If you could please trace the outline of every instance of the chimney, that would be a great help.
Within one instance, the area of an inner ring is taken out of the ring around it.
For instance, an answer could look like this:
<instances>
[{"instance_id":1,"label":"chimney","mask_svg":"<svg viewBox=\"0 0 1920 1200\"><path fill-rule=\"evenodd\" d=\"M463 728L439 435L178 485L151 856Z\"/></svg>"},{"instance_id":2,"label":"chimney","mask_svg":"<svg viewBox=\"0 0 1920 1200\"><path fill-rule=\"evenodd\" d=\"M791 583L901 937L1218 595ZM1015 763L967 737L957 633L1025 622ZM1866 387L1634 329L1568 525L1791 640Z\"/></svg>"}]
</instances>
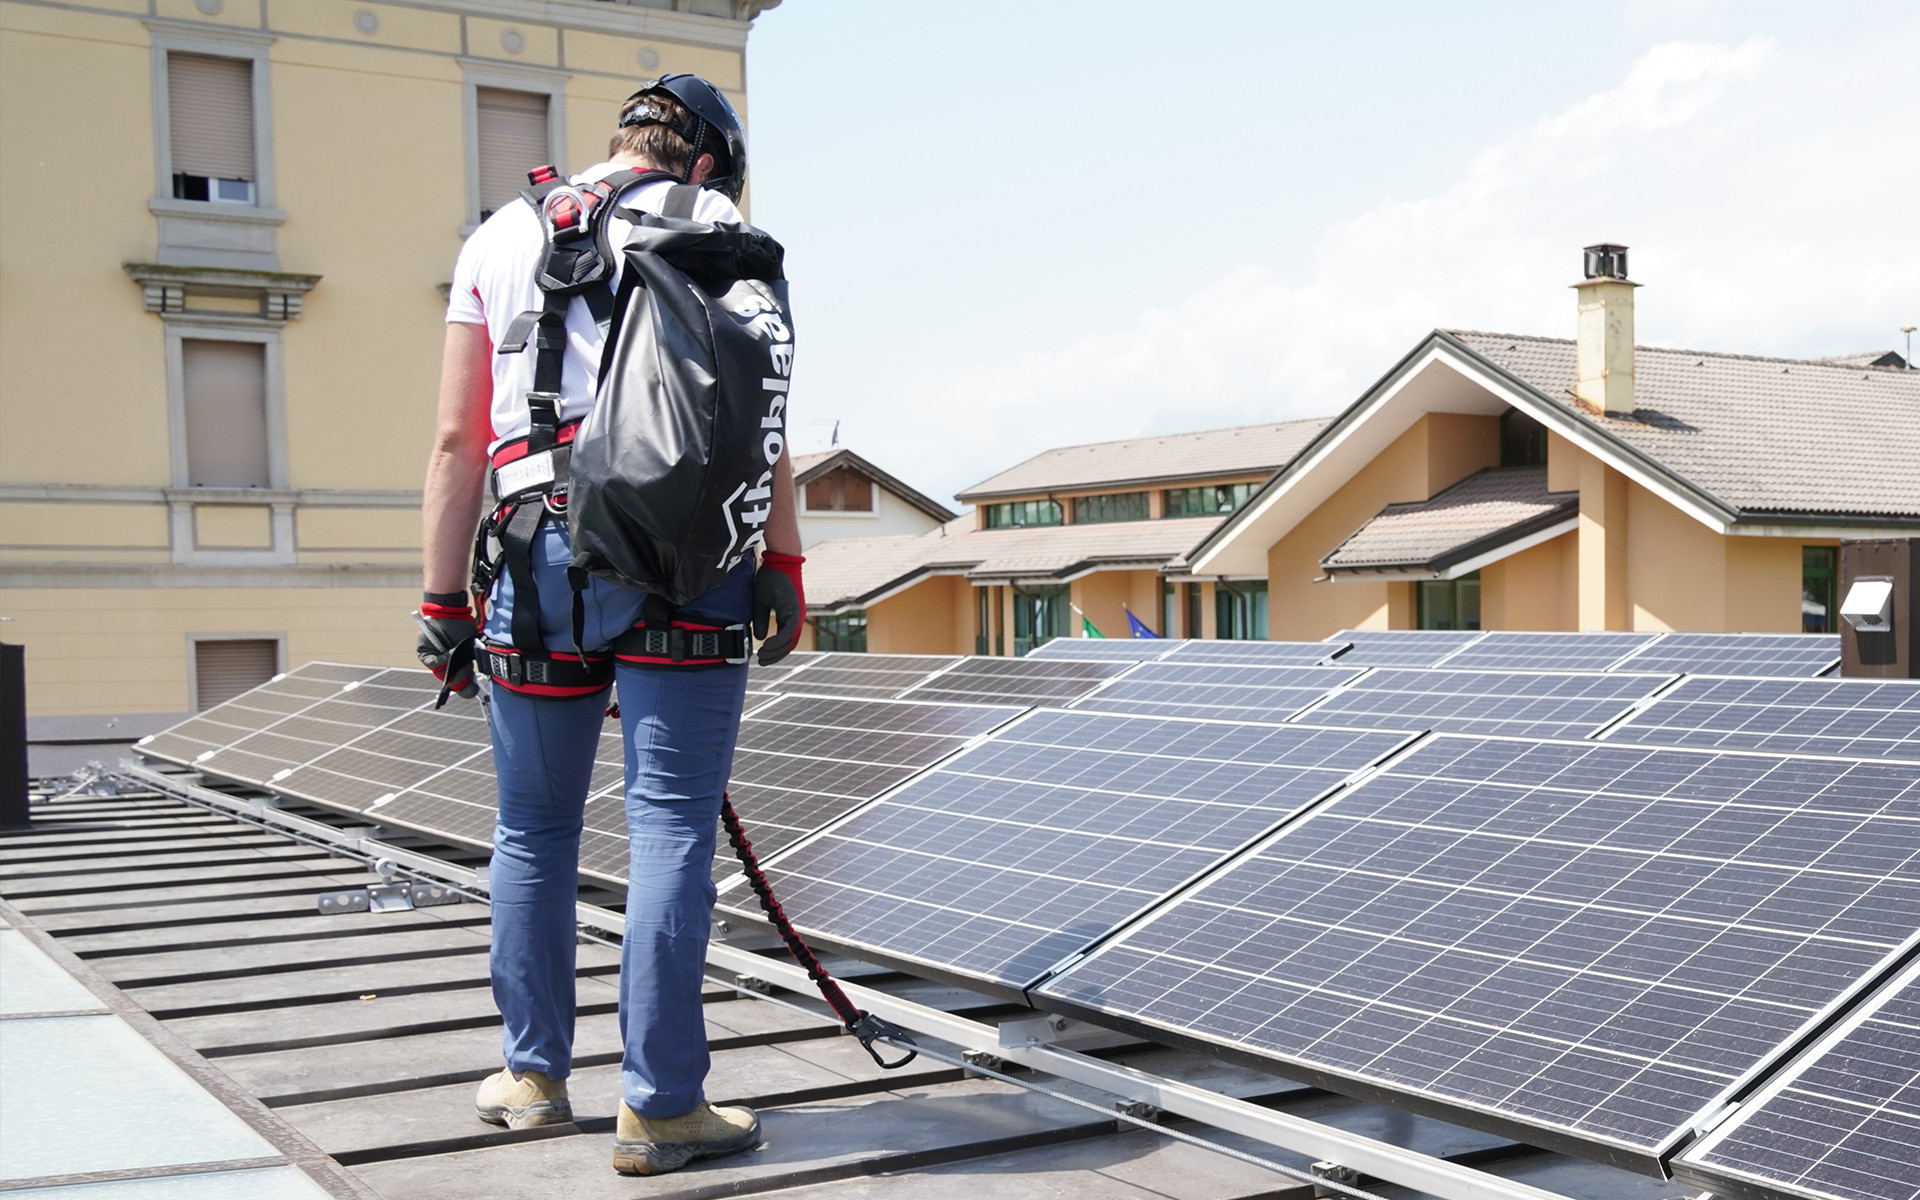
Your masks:
<instances>
[{"instance_id":1,"label":"chimney","mask_svg":"<svg viewBox=\"0 0 1920 1200\"><path fill-rule=\"evenodd\" d=\"M1576 348L1577 396L1590 407L1609 416L1630 417L1634 412L1634 328L1633 289L1640 286L1627 278L1627 246L1603 243L1584 247L1584 281L1573 286L1579 295Z\"/></svg>"}]
</instances>

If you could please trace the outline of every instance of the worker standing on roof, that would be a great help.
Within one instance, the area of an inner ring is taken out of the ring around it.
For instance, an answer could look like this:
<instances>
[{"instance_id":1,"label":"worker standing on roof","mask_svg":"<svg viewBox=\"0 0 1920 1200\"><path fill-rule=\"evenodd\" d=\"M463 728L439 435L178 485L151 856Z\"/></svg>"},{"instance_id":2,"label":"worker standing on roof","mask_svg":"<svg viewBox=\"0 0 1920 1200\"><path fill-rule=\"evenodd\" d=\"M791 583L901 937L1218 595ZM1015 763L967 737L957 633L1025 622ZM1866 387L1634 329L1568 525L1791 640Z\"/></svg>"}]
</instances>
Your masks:
<instances>
[{"instance_id":1,"label":"worker standing on roof","mask_svg":"<svg viewBox=\"0 0 1920 1200\"><path fill-rule=\"evenodd\" d=\"M695 75L670 75L648 82L623 104L608 160L569 180L543 167L524 196L487 219L462 248L451 289L435 443L425 485L425 589L418 654L448 688L470 695L474 662L494 680L488 707L499 802L491 870L493 992L503 1017L505 1069L483 1081L476 1102L481 1120L516 1128L566 1122L575 1006L575 907L583 809L613 682L624 735L630 860L619 1013L625 1051L613 1165L624 1174L657 1174L758 1144L759 1119L749 1108L711 1106L702 1092L709 1061L701 1002L717 821L742 711L752 625L770 662L790 651L803 621L800 544L782 424L755 414L750 452L766 456L739 490L759 506L728 511L729 538L752 523L759 529L711 568L719 585L680 604L576 570L566 515L570 481L578 530L596 405L613 412L601 378L603 349L635 291L619 292L622 246L644 229L674 237L715 226L746 248L773 246L776 279L778 245L745 224L738 210L747 154L739 118L719 90ZM781 344L752 364L753 387L792 362L782 285L758 311L729 292L726 312L754 320ZM474 599L487 601L481 629L464 588L489 464L500 505L482 525L484 548L476 558ZM673 445L639 447L664 473L685 464L689 450ZM783 415L784 379L773 398L773 418Z\"/></svg>"}]
</instances>

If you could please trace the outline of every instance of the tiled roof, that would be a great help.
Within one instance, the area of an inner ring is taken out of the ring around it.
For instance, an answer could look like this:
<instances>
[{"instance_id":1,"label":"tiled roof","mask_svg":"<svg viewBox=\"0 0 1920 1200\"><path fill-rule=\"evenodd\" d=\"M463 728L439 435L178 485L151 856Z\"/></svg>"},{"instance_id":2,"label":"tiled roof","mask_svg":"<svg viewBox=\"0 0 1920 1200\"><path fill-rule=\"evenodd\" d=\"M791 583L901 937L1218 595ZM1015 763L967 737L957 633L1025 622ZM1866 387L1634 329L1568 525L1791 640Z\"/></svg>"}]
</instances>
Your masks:
<instances>
[{"instance_id":1,"label":"tiled roof","mask_svg":"<svg viewBox=\"0 0 1920 1200\"><path fill-rule=\"evenodd\" d=\"M1329 570L1441 569L1551 526L1578 513L1578 492L1549 493L1545 466L1482 470L1425 501L1392 504L1357 530L1323 559L1321 565Z\"/></svg>"},{"instance_id":2,"label":"tiled roof","mask_svg":"<svg viewBox=\"0 0 1920 1200\"><path fill-rule=\"evenodd\" d=\"M1016 529L978 530L970 514L926 534L896 537L836 539L808 547L805 582L809 607L819 610L862 604L921 575L934 572L962 572L975 579L1059 579L1094 566L1132 564L1155 568L1175 559L1220 521L1216 516Z\"/></svg>"},{"instance_id":3,"label":"tiled roof","mask_svg":"<svg viewBox=\"0 0 1920 1200\"><path fill-rule=\"evenodd\" d=\"M1154 483L1222 476L1271 473L1283 466L1325 426L1330 418L1314 418L1071 446L1048 450L957 494L963 503L992 497L1132 483Z\"/></svg>"},{"instance_id":4,"label":"tiled roof","mask_svg":"<svg viewBox=\"0 0 1920 1200\"><path fill-rule=\"evenodd\" d=\"M1452 336L1582 419L1611 434L1671 472L1743 513L1920 517L1920 371L1645 347L1635 350L1636 415L1632 420L1596 415L1574 400L1575 346L1570 340L1455 330Z\"/></svg>"}]
</instances>

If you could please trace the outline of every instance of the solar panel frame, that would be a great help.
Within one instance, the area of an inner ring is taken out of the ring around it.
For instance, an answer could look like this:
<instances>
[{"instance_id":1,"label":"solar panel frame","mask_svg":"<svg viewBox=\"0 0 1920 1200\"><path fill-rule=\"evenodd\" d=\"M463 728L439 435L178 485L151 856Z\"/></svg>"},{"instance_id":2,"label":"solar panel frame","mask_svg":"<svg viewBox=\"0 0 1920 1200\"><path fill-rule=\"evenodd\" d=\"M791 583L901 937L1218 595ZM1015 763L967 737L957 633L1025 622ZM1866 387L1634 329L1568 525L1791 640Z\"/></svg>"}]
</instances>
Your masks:
<instances>
[{"instance_id":1,"label":"solar panel frame","mask_svg":"<svg viewBox=\"0 0 1920 1200\"><path fill-rule=\"evenodd\" d=\"M1365 669L1316 666L1274 666L1168 660L1143 663L1066 706L1072 710L1272 723L1281 723L1324 699L1329 692L1358 678Z\"/></svg>"},{"instance_id":2,"label":"solar panel frame","mask_svg":"<svg viewBox=\"0 0 1920 1200\"><path fill-rule=\"evenodd\" d=\"M197 714L169 728L138 740L134 748L144 756L196 769L209 759L209 751L217 751L340 694L346 687L380 675L385 669L315 661L281 674L231 700Z\"/></svg>"},{"instance_id":3,"label":"solar panel frame","mask_svg":"<svg viewBox=\"0 0 1920 1200\"><path fill-rule=\"evenodd\" d=\"M1243 640L1190 640L1183 643L1167 656L1165 661L1192 662L1207 662L1229 665L1303 666L1320 665L1351 647L1351 641L1306 642Z\"/></svg>"},{"instance_id":4,"label":"solar panel frame","mask_svg":"<svg viewBox=\"0 0 1920 1200\"><path fill-rule=\"evenodd\" d=\"M1376 766L1413 740L1407 736L1368 731L1044 710L1030 712L816 832L766 863L776 894L809 942L931 978L1017 1000L1045 971L1156 906L1162 898L1326 797L1353 776ZM975 858L908 847L921 866L900 879L899 896L872 890L854 906L815 906L820 895L859 888L849 880L799 875L844 845L857 847L875 823L983 826L961 842ZM1160 881L1144 887L1102 881L1097 849L1104 838L1118 849L1131 839ZM916 947L876 939L843 918L916 911L933 942ZM1050 824L991 815L1045 807L1022 789L1044 792L1077 789L1104 805L1098 813L1056 815ZM1172 829L1203 826L1214 817L1213 845L1098 833L1102 820L1128 830L1159 818ZM994 865L982 856L1019 847L1022 837L1044 839L1018 850L1027 858L1066 843L1066 862L1087 861L1049 873ZM1073 928L1020 934L1021 922L1002 914L1013 902L1025 900L1081 923ZM977 873L966 888L987 898L981 913L959 913L952 900L931 906L924 897L968 869ZM974 966L956 953L937 958L932 949L981 935L976 948L1032 942L1006 950L1000 968ZM1040 761L1055 743L1044 740L1091 730L1099 743L1079 748L1078 775L1055 779L1075 760ZM1143 737L1236 748L1210 758L1137 749ZM1162 762L1175 763L1178 776L1167 796L1103 785L1144 773L1149 784L1166 775ZM722 910L757 919L754 897L737 882L719 897ZM1309 753L1353 762L1288 764L1283 758ZM1023 881L1013 893L983 887L996 875ZM966 813L967 791L980 792L986 810ZM1150 860L1159 847L1174 847L1156 863ZM1020 774L978 774L995 768ZM1261 759L1279 747L1282 758Z\"/></svg>"},{"instance_id":5,"label":"solar panel frame","mask_svg":"<svg viewBox=\"0 0 1920 1200\"><path fill-rule=\"evenodd\" d=\"M1910 1200L1920 1191L1920 1042L1920 963L1917 959L1865 1001L1674 1161L1674 1178L1732 1200ZM1889 1157L1888 1147L1905 1151L1905 1162ZM1890 1168L1904 1171L1905 1179L1894 1176Z\"/></svg>"},{"instance_id":6,"label":"solar panel frame","mask_svg":"<svg viewBox=\"0 0 1920 1200\"><path fill-rule=\"evenodd\" d=\"M1165 657L1187 643L1182 639L1144 638L1091 638L1057 637L1049 640L1025 657L1032 659L1082 659L1116 661L1154 661Z\"/></svg>"},{"instance_id":7,"label":"solar panel frame","mask_svg":"<svg viewBox=\"0 0 1920 1200\"><path fill-rule=\"evenodd\" d=\"M861 652L829 652L819 654L799 670L763 685L765 690L774 694L804 693L810 695L870 699L890 699L920 683L949 670L963 660L963 655L940 655L872 654Z\"/></svg>"},{"instance_id":8,"label":"solar panel frame","mask_svg":"<svg viewBox=\"0 0 1920 1200\"><path fill-rule=\"evenodd\" d=\"M1041 1008L1261 1066L1344 1093L1434 1115L1456 1123L1488 1129L1548 1149L1562 1150L1650 1174L1664 1174L1664 1162L1691 1133L1690 1129L1775 1066L1785 1053L1850 1005L1887 970L1920 947L1920 920L1893 914L1892 898L1916 915L1920 910L1920 821L1895 812L1907 841L1914 844L1905 851L1880 844L1873 832L1863 833L1872 817L1860 817L1854 833L1834 843L1851 845L1862 853L1905 854L1907 876L1896 880L1886 871L1864 873L1876 881L1845 902L1833 901L1823 929L1844 927L1844 933L1823 934L1822 952L1833 953L1832 942L1860 946L1857 969L1836 986L1817 964L1801 963L1797 975L1790 960L1743 983L1778 997L1797 987L1831 986L1824 1000L1800 1006L1806 1015L1784 1034L1764 1036L1771 1048L1759 1051L1708 1095L1694 1095L1694 1108L1654 1145L1636 1144L1625 1138L1553 1124L1468 1098L1405 1086L1340 1065L1250 1043L1244 1032L1232 1036L1153 1016L1118 994L1121 983L1131 978L1124 963L1113 961L1123 954L1139 955L1132 943L1161 925L1156 942L1180 946L1219 945L1234 934L1172 924L1169 919L1211 889L1235 890L1243 895L1235 904L1243 908L1260 885L1248 883L1247 868L1291 840L1295 866L1322 866L1331 871L1345 871L1332 865L1334 844L1321 837L1329 823L1352 815L1357 804L1385 812L1397 797L1383 794L1406 780L1402 773L1424 753L1464 747L1452 760L1477 768L1483 765L1471 757L1477 748L1492 745L1548 752L1579 752L1558 769L1569 774L1566 783L1546 786L1574 791L1590 787L1600 757L1625 749L1642 758L1638 766L1621 757L1611 770L1615 779L1632 779L1634 786L1665 786L1669 791L1662 802L1649 800L1631 820L1648 822L1632 829L1624 823L1615 831L1617 845L1607 844L1609 850L1629 855L1651 835L1686 837L1696 826L1719 839L1739 833L1741 810L1727 804L1676 833L1665 824L1665 803L1697 805L1703 813L1710 804L1705 798L1713 787L1728 787L1750 775L1745 787L1780 771L1780 780L1792 795L1810 779L1826 778L1821 794L1830 793L1835 810L1862 809L1868 802L1855 785L1871 777L1895 779L1903 793L1882 799L1883 810L1896 810L1904 794L1920 797L1920 776L1875 760L1795 760L1783 756L1649 747L1611 747L1604 743L1554 743L1440 734L1424 739L1374 773L1271 834L1104 941L1083 958L1028 992L1030 1001ZM1397 982L1382 972L1389 959L1377 961L1356 935L1328 940L1316 953L1324 965L1352 961L1360 987L1343 1004L1354 1011L1341 1017L1330 996L1318 1003L1316 1030L1338 1029L1338 1022L1366 1009L1382 994L1400 996L1392 1004L1405 1009L1414 976ZM1491 973L1478 980L1455 974L1444 991L1432 991L1436 1004L1476 992L1488 992L1528 1017L1556 997L1571 997L1555 1003L1600 1005L1617 999L1620 989L1612 984L1597 989L1587 975L1606 981L1587 966L1552 968L1583 985L1580 990L1547 991L1544 1000L1529 1000L1526 986ZM1323 906L1328 911L1372 912L1374 919L1393 919L1398 912L1412 912L1418 920L1447 897L1432 898L1397 911L1393 903L1407 904L1387 887L1371 898L1330 892ZM1252 1030L1283 1016L1290 1004L1267 993L1243 988L1232 997L1239 1007L1221 1011ZM1274 975L1266 979L1316 996L1320 989L1302 984L1288 956L1272 945L1244 946L1241 958ZM1794 841L1790 832L1778 831L1765 835L1772 870L1808 877L1807 844ZM1625 941L1612 949L1579 940L1580 929L1546 925L1539 942L1560 938L1556 951L1564 955L1578 951L1582 964L1600 963L1624 951ZM1511 805L1498 799L1496 786L1516 786L1509 782L1463 783L1453 802L1482 807L1494 820L1517 819ZM1810 899L1807 886L1794 895L1767 894L1768 920L1785 923L1819 909L1830 892ZM1433 1041L1411 1017L1396 1036L1397 1041L1416 1048L1407 1057L1415 1068L1428 1070L1436 1059ZM1642 871L1627 875L1584 877L1580 886L1606 889L1627 887L1652 888L1659 884L1657 874ZM1160 944L1154 952L1156 961L1172 963L1168 975L1179 974L1178 986L1191 990L1208 969L1205 964L1190 968ZM1724 923L1709 937L1693 939L1691 955L1708 964L1715 960L1705 954L1727 936L1729 949L1740 943L1731 924ZM1698 875L1675 876L1668 887L1679 888L1669 906L1697 890L1702 900L1716 895L1718 888L1706 888ZM1410 841L1406 844L1426 854L1426 864L1440 863L1458 848ZM1451 916L1443 926L1457 938L1486 936L1484 928L1466 926ZM1688 756L1695 765L1686 775L1662 774L1672 766L1671 756ZM1512 1059L1505 1064L1496 1053L1475 1068L1510 1071ZM1554 817L1558 822L1581 816L1578 800ZM1739 872L1722 867L1709 874L1710 879L1738 880ZM1750 880L1736 886L1729 882L1734 902L1756 885ZM1694 1056L1707 1053L1697 1042L1677 1043ZM1671 1098L1685 1093L1678 1083L1668 1083L1662 1094ZM1519 848L1534 854L1534 835L1516 840ZM1634 1026L1634 1037L1647 1039L1657 1027ZM1544 779L1557 778L1546 761L1534 772ZM1880 940L1870 942L1863 932L1868 926L1884 931ZM1737 963L1723 969L1726 978L1744 978ZM1582 1050L1582 1062L1596 1062L1599 1053L1590 1047ZM1323 844L1308 847L1301 835L1311 830ZM1589 902L1580 902L1576 911L1607 911ZM1413 825L1407 831L1432 837L1427 826ZM1088 993L1104 996L1105 1005L1086 1002ZM1730 1020L1720 1033L1748 1028ZM1608 1052L1618 1061L1632 1056L1617 1048ZM1564 1021L1566 1015L1550 1009L1545 1016ZM1465 894L1465 884L1447 884L1459 894ZM1642 857L1653 862L1659 856L1647 851ZM1852 771L1863 773L1858 781L1847 778ZM1388 839L1367 852L1394 844ZM1671 988L1664 974L1655 982ZM1631 959L1615 957L1616 964L1630 963ZM1571 1058L1577 1042L1562 1056ZM1208 1007L1194 1000L1188 1008ZM1772 1006L1782 1008L1785 1002L1773 999ZM1678 1075L1678 1068L1667 1067L1669 1075ZM1679 1111L1680 1101L1668 1104Z\"/></svg>"},{"instance_id":9,"label":"solar panel frame","mask_svg":"<svg viewBox=\"0 0 1920 1200\"><path fill-rule=\"evenodd\" d=\"M1483 635L1481 631L1397 630L1350 630L1343 630L1327 639L1328 644L1347 642L1349 647L1329 660L1331 666L1356 666L1430 667L1438 665L1453 654L1479 640Z\"/></svg>"},{"instance_id":10,"label":"solar panel frame","mask_svg":"<svg viewBox=\"0 0 1920 1200\"><path fill-rule=\"evenodd\" d=\"M1700 675L1686 677L1604 732L1604 740L1626 744L1740 750L1813 757L1866 758L1920 763L1920 682L1891 680L1724 677Z\"/></svg>"},{"instance_id":11,"label":"solar panel frame","mask_svg":"<svg viewBox=\"0 0 1920 1200\"><path fill-rule=\"evenodd\" d=\"M1373 668L1299 713L1294 720L1338 726L1423 732L1440 731L1479 735L1584 740L1595 736L1673 683L1677 677L1596 671L1578 672L1491 671L1444 666L1429 668Z\"/></svg>"},{"instance_id":12,"label":"solar panel frame","mask_svg":"<svg viewBox=\"0 0 1920 1200\"><path fill-rule=\"evenodd\" d=\"M1637 651L1644 650L1663 635L1652 632L1599 631L1593 632L1546 632L1498 630L1484 632L1481 637L1440 661L1448 669L1573 672L1608 671Z\"/></svg>"},{"instance_id":13,"label":"solar panel frame","mask_svg":"<svg viewBox=\"0 0 1920 1200\"><path fill-rule=\"evenodd\" d=\"M987 704L1062 705L1083 696L1107 680L1123 675L1137 665L1131 662L1111 662L1094 660L1013 658L986 656L964 656L951 668L901 692L895 699Z\"/></svg>"},{"instance_id":14,"label":"solar panel frame","mask_svg":"<svg viewBox=\"0 0 1920 1200\"><path fill-rule=\"evenodd\" d=\"M1614 665L1613 670L1662 672L1755 678L1811 678L1823 676L1840 664L1840 635L1834 634L1668 633Z\"/></svg>"}]
</instances>

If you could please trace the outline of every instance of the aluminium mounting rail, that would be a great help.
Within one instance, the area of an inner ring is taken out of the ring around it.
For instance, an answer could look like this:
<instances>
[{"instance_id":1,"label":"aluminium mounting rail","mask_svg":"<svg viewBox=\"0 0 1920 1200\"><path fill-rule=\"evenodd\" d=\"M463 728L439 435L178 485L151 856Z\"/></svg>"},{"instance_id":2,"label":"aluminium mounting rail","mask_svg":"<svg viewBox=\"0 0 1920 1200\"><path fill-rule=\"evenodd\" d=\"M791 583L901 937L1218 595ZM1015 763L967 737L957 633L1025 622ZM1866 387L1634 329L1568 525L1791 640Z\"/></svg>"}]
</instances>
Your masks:
<instances>
[{"instance_id":1,"label":"aluminium mounting rail","mask_svg":"<svg viewBox=\"0 0 1920 1200\"><path fill-rule=\"evenodd\" d=\"M1327 1161L1445 1200L1570 1200L1564 1195L1261 1106L1214 1091L1049 1045L1046 1015L990 1025L841 980L841 986L856 1005L906 1029L1062 1079L1088 1086L1314 1159ZM276 809L268 804L199 786L196 775L172 775L126 764L113 772L152 790L372 863L384 858L394 862L404 873L452 885L477 899L485 899L485 873ZM812 994L812 983L797 964L713 941L707 963L729 974L759 977L796 993ZM580 926L617 936L625 930L622 913L581 902L576 911Z\"/></svg>"}]
</instances>

